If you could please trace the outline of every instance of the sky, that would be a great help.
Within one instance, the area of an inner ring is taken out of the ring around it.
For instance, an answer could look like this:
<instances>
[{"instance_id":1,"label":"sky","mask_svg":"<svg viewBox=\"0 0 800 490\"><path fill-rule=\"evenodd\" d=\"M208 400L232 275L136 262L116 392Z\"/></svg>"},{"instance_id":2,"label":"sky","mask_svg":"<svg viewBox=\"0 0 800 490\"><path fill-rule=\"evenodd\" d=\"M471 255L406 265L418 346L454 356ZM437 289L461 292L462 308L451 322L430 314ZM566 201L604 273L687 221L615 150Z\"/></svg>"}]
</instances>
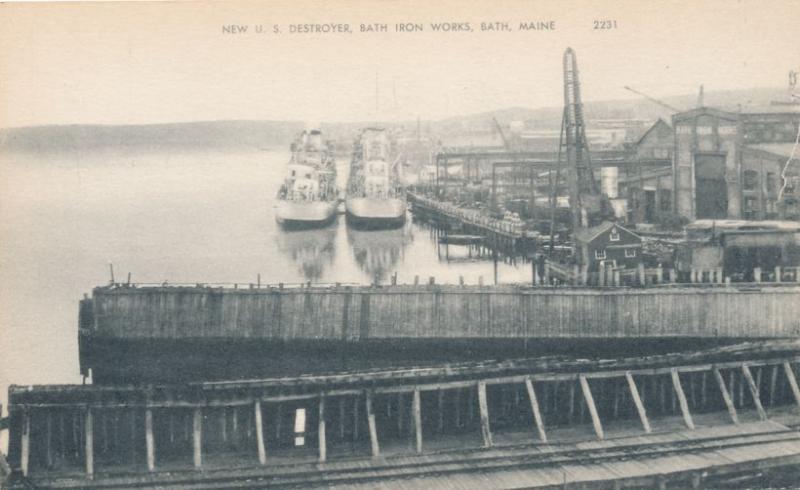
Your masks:
<instances>
[{"instance_id":1,"label":"sky","mask_svg":"<svg viewBox=\"0 0 800 490\"><path fill-rule=\"evenodd\" d=\"M133 124L232 119L294 120L311 122L434 119L511 107L558 107L563 99L561 62L564 49L570 45L577 53L584 100L637 98L623 88L626 84L656 97L697 92L701 82L707 90L788 86L789 70L800 71L798 31L800 0L741 1L533 1L342 1L298 2L165 2L0 4L0 127L58 124ZM291 24L346 23L353 33L306 34L290 33ZM431 31L431 22L469 22L474 31L439 33ZM555 21L555 31L519 31L519 22ZM481 32L480 22L508 22L512 32ZM394 24L403 22L424 23L424 32L394 32ZM388 32L359 33L361 24L388 23ZM225 34L223 25L248 25L247 34ZM595 21L615 21L615 29L593 29ZM255 25L262 25L265 33L255 34ZM276 24L282 33L271 33Z\"/></svg>"}]
</instances>

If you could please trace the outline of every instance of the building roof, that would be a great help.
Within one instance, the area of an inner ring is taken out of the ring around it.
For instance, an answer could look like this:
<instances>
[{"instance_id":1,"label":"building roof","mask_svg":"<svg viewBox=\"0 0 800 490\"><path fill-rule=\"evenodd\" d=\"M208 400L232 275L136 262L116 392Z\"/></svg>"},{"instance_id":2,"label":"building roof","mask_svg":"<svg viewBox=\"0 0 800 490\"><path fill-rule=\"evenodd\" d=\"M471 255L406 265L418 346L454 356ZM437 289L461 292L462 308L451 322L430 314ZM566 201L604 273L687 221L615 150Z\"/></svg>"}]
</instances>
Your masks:
<instances>
[{"instance_id":1,"label":"building roof","mask_svg":"<svg viewBox=\"0 0 800 490\"><path fill-rule=\"evenodd\" d=\"M701 115L710 115L716 117L733 121L737 121L739 116L738 113L710 107L700 107L677 113L672 116L673 122L694 118Z\"/></svg>"},{"instance_id":2,"label":"building roof","mask_svg":"<svg viewBox=\"0 0 800 490\"><path fill-rule=\"evenodd\" d=\"M640 239L640 237L626 228L615 222L604 221L600 224L593 227L580 229L575 232L574 235L576 242L586 243L590 242L603 233L609 231L611 228L616 227Z\"/></svg>"},{"instance_id":3,"label":"building roof","mask_svg":"<svg viewBox=\"0 0 800 490\"><path fill-rule=\"evenodd\" d=\"M647 169L647 171L643 171L641 175L637 174L631 174L627 175L621 172L617 179L619 184L623 184L656 178L668 176L672 176L672 168L666 166L662 168Z\"/></svg>"},{"instance_id":4,"label":"building roof","mask_svg":"<svg viewBox=\"0 0 800 490\"><path fill-rule=\"evenodd\" d=\"M747 145L746 149L758 150L769 153L773 155L787 159L791 157L795 159L800 159L800 147L794 143L763 143L761 144L755 144Z\"/></svg>"},{"instance_id":5,"label":"building roof","mask_svg":"<svg viewBox=\"0 0 800 490\"><path fill-rule=\"evenodd\" d=\"M777 115L800 115L800 104L774 104L770 105L756 105L752 106L722 107L718 108L710 107L700 107L677 113L673 115L673 121L688 119L695 117L702 114L707 114L731 120L738 120L740 116Z\"/></svg>"},{"instance_id":6,"label":"building roof","mask_svg":"<svg viewBox=\"0 0 800 490\"><path fill-rule=\"evenodd\" d=\"M741 230L774 230L792 232L800 231L800 222L792 221L768 220L722 220L703 219L692 222L686 226L687 231L709 230L714 229L722 231Z\"/></svg>"},{"instance_id":7,"label":"building roof","mask_svg":"<svg viewBox=\"0 0 800 490\"><path fill-rule=\"evenodd\" d=\"M665 126L668 130L672 130L671 126L665 121L660 117L656 122L647 129L635 140L635 145L640 145L644 141L647 136L653 132L656 128Z\"/></svg>"},{"instance_id":8,"label":"building roof","mask_svg":"<svg viewBox=\"0 0 800 490\"><path fill-rule=\"evenodd\" d=\"M770 114L800 114L800 104L780 103L775 104L755 106L743 106L739 112L747 115Z\"/></svg>"}]
</instances>

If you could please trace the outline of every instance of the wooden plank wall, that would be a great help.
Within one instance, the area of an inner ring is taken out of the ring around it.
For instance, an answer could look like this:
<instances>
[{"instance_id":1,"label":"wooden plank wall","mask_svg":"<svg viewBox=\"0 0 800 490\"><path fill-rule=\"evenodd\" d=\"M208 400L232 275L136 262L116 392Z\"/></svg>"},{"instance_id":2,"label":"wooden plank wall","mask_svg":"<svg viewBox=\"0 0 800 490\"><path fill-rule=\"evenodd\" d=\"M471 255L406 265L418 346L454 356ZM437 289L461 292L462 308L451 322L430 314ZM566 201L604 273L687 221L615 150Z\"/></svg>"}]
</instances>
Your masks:
<instances>
[{"instance_id":1,"label":"wooden plank wall","mask_svg":"<svg viewBox=\"0 0 800 490\"><path fill-rule=\"evenodd\" d=\"M257 338L355 340L369 338L477 338L588 337L605 338L682 336L751 338L800 336L800 287L778 287L752 291L741 291L734 288L660 288L607 291L587 289L527 289L510 287L393 286L389 287L276 288L243 290L177 287L96 289L91 300L94 320L89 334L119 338Z\"/></svg>"}]
</instances>

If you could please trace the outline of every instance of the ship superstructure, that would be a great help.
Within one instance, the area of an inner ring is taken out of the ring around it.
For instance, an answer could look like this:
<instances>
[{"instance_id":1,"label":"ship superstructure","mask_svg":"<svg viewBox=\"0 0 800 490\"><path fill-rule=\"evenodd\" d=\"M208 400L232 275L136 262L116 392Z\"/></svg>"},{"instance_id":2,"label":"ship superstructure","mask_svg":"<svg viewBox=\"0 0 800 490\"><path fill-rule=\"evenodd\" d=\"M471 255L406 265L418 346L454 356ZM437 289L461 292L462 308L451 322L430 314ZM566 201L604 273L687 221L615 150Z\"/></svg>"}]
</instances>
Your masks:
<instances>
[{"instance_id":1,"label":"ship superstructure","mask_svg":"<svg viewBox=\"0 0 800 490\"><path fill-rule=\"evenodd\" d=\"M292 155L288 165L286 178L279 191L276 209L276 220L285 227L311 227L328 225L335 217L340 194L336 183L337 174L334 157L327 143L323 141L321 130L302 131L291 147Z\"/></svg>"},{"instance_id":2,"label":"ship superstructure","mask_svg":"<svg viewBox=\"0 0 800 490\"><path fill-rule=\"evenodd\" d=\"M384 129L368 128L362 131L354 143L346 200L346 208L348 223L360 227L373 229L380 228L390 228L402 226L406 218L406 203L403 188L400 179L400 161L391 155L391 142L388 134Z\"/></svg>"}]
</instances>

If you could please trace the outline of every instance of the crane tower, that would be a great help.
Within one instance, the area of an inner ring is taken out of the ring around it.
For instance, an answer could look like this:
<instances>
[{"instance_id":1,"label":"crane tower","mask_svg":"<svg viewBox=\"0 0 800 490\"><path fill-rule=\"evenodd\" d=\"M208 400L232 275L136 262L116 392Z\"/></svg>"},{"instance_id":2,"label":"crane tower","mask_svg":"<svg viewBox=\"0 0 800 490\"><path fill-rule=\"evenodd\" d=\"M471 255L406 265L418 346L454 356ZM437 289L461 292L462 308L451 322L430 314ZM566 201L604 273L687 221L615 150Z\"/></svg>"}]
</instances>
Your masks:
<instances>
[{"instance_id":1,"label":"crane tower","mask_svg":"<svg viewBox=\"0 0 800 490\"><path fill-rule=\"evenodd\" d=\"M564 109L562 123L559 154L565 155L568 172L569 196L572 219L573 230L589 226L589 214L598 211L600 202L598 189L593 175L588 145L586 138L582 104L580 92L580 84L575 53L571 48L567 48L563 57L564 83Z\"/></svg>"}]
</instances>

